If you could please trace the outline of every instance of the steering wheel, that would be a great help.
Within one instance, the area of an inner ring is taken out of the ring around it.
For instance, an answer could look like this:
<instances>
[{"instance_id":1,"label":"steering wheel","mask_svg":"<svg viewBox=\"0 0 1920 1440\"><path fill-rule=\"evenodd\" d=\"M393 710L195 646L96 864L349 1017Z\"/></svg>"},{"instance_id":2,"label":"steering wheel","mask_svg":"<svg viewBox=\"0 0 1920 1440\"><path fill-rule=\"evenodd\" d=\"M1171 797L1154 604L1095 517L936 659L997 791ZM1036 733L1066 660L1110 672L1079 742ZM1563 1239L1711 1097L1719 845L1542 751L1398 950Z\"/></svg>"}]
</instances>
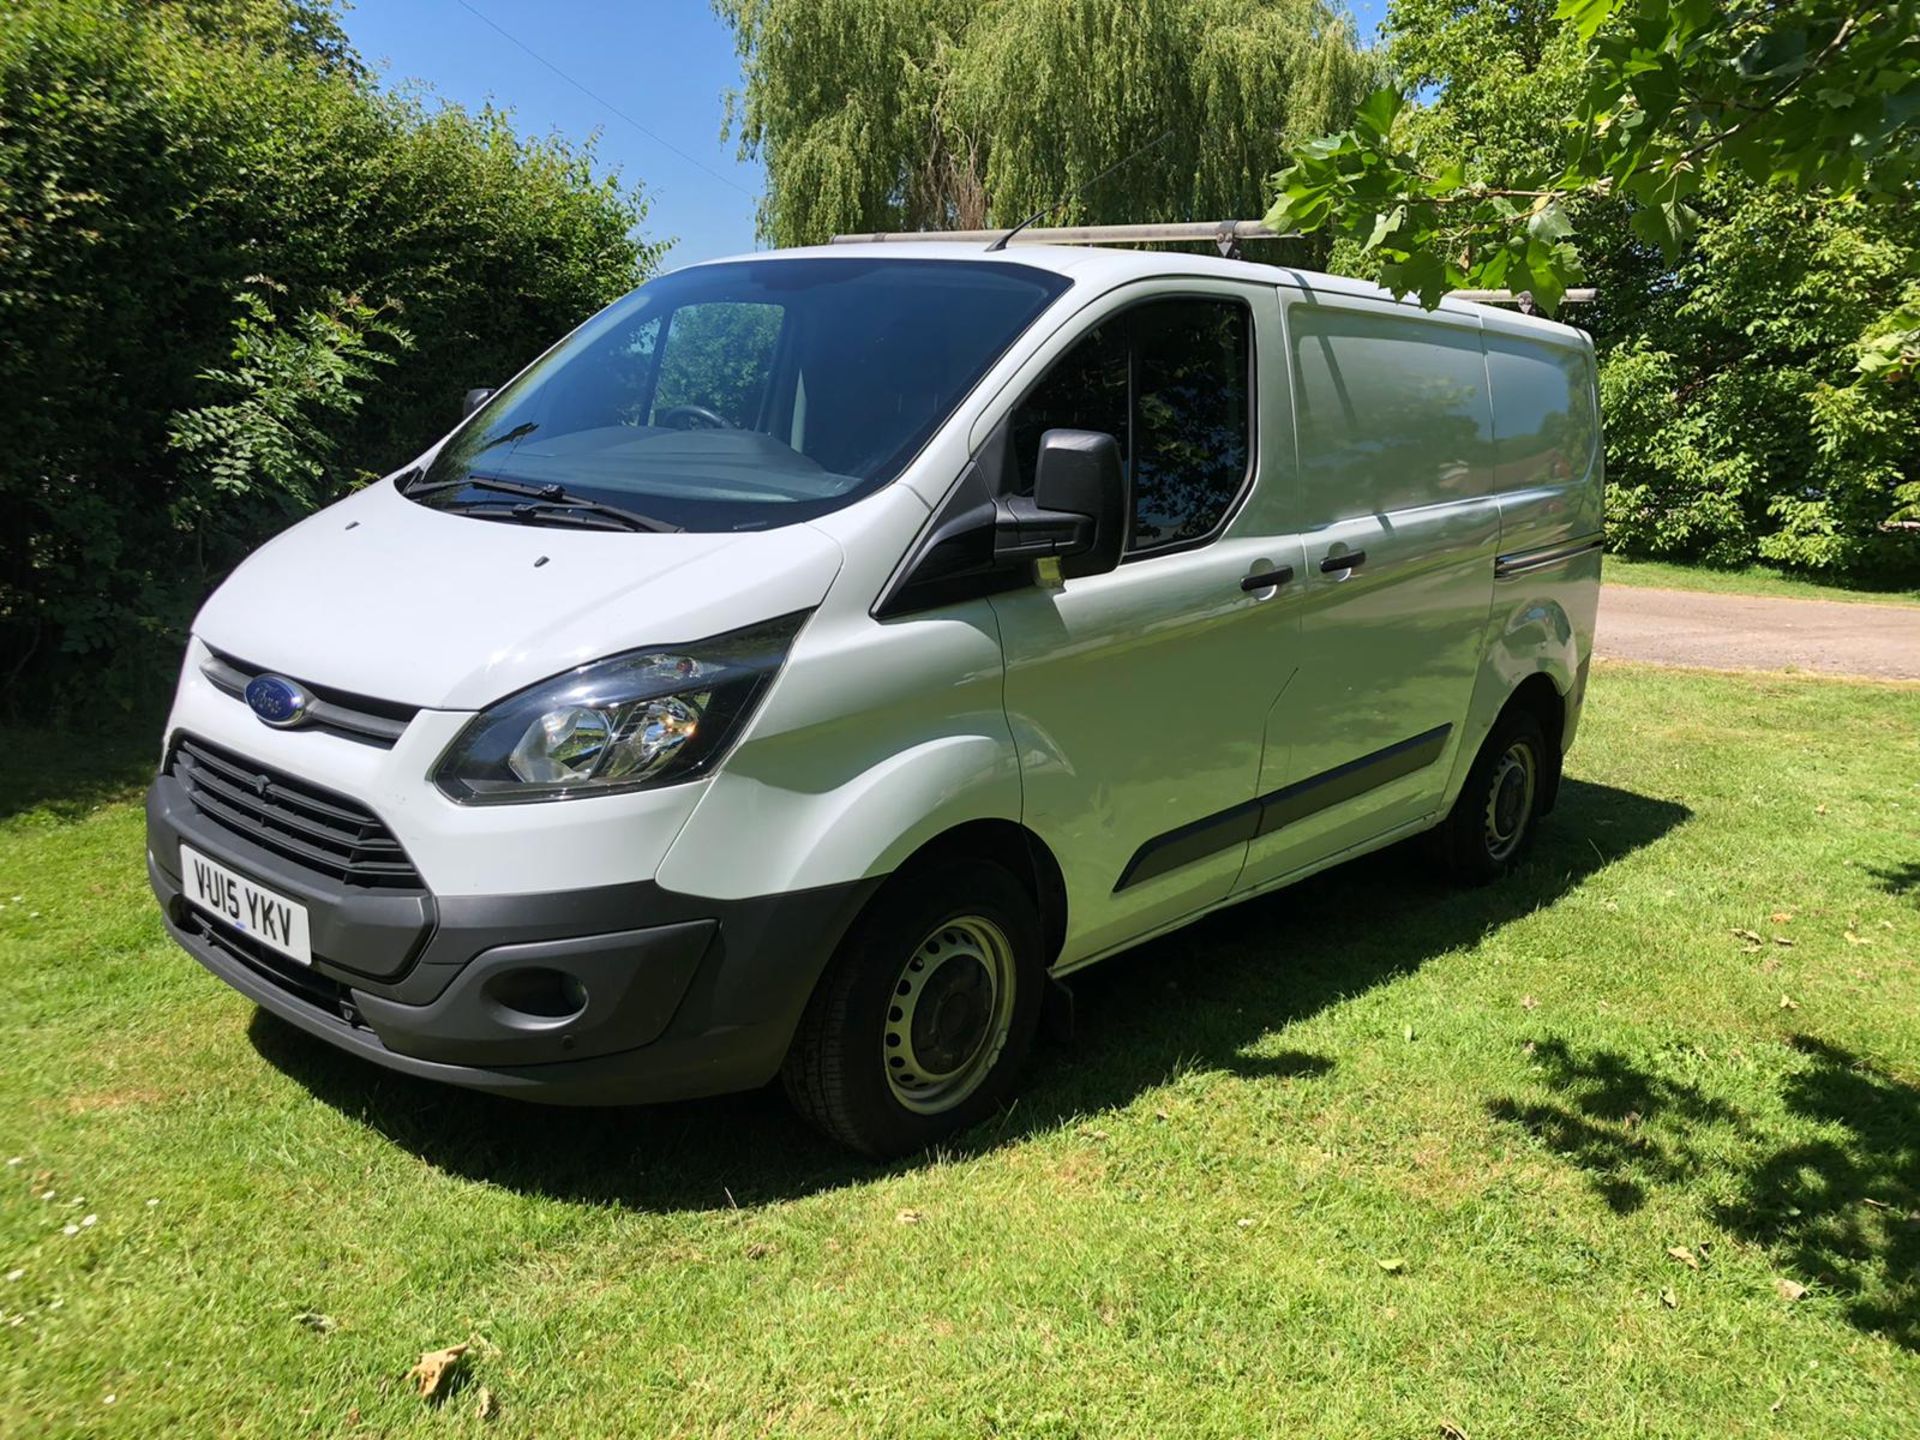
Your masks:
<instances>
[{"instance_id":1,"label":"steering wheel","mask_svg":"<svg viewBox=\"0 0 1920 1440\"><path fill-rule=\"evenodd\" d=\"M718 429L733 429L738 427L713 409L702 405L689 403L674 405L661 412L656 418L657 425L686 430L699 428ZM675 424L676 416L683 420L700 422L696 424Z\"/></svg>"}]
</instances>

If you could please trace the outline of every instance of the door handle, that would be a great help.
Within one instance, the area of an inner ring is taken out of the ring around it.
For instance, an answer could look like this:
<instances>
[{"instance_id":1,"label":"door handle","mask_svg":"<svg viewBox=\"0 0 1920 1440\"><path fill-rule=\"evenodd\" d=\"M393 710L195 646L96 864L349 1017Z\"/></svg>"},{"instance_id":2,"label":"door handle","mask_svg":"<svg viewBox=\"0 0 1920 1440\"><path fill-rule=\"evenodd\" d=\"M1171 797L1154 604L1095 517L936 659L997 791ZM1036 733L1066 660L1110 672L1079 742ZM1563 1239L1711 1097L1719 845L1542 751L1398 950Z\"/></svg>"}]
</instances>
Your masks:
<instances>
[{"instance_id":1,"label":"door handle","mask_svg":"<svg viewBox=\"0 0 1920 1440\"><path fill-rule=\"evenodd\" d=\"M1292 581L1294 574L1293 568L1289 566L1281 566L1247 575L1240 583L1242 591L1251 592L1276 587Z\"/></svg>"},{"instance_id":2,"label":"door handle","mask_svg":"<svg viewBox=\"0 0 1920 1440\"><path fill-rule=\"evenodd\" d=\"M1365 550L1358 550L1339 555L1329 555L1320 561L1320 570L1324 573L1335 573L1354 569L1365 563L1367 556Z\"/></svg>"}]
</instances>

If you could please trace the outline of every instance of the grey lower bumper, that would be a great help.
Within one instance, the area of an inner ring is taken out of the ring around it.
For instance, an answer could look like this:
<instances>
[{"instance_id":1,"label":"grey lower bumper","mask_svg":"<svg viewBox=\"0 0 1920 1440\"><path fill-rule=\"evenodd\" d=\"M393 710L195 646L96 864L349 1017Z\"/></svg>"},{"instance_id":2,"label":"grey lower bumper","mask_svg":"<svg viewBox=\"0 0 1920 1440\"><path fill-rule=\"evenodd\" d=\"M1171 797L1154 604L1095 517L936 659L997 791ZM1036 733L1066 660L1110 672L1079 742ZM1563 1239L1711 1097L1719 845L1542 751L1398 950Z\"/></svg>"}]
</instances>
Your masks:
<instances>
[{"instance_id":1,"label":"grey lower bumper","mask_svg":"<svg viewBox=\"0 0 1920 1440\"><path fill-rule=\"evenodd\" d=\"M367 974L389 966L397 942L391 898L369 909L365 893L329 891L326 881L200 815L178 785L163 775L148 798L149 878L172 935L200 963L260 1005L306 1032L392 1070L552 1104L619 1104L716 1094L761 1085L776 1073L818 976L877 880L739 901L716 901L670 892L651 882L549 894L487 897L412 897L421 918L399 973ZM290 962L188 904L181 891L179 847L182 841L310 907L315 947L313 967Z\"/></svg>"}]
</instances>

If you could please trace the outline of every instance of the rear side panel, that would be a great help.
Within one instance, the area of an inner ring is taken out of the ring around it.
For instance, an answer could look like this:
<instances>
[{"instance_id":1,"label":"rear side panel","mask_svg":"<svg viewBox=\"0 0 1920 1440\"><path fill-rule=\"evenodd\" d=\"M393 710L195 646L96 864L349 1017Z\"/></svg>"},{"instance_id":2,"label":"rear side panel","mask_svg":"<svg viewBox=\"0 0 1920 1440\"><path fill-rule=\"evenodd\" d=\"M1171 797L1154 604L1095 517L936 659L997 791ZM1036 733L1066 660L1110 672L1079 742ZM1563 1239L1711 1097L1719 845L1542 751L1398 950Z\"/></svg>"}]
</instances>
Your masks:
<instances>
[{"instance_id":1,"label":"rear side panel","mask_svg":"<svg viewBox=\"0 0 1920 1440\"><path fill-rule=\"evenodd\" d=\"M1577 727L1592 646L1603 542L1603 466L1596 374L1591 345L1576 332L1542 327L1490 312L1483 319L1494 423L1494 480L1502 518L1488 637L1469 724L1471 747L1464 747L1449 796L1462 784L1473 754L1514 689L1535 673L1547 674L1566 703L1561 748L1571 746Z\"/></svg>"}]
</instances>

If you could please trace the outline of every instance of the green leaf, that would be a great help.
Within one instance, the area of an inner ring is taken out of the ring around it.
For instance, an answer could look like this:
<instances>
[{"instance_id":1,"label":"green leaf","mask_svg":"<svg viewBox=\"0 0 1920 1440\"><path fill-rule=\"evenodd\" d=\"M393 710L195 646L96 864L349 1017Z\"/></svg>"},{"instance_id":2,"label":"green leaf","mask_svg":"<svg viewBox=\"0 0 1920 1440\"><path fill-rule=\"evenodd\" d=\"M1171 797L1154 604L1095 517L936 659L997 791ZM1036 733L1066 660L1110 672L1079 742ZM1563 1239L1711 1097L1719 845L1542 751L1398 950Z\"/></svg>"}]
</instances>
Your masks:
<instances>
[{"instance_id":1,"label":"green leaf","mask_svg":"<svg viewBox=\"0 0 1920 1440\"><path fill-rule=\"evenodd\" d=\"M1619 0L1560 0L1555 13L1556 18L1574 24L1583 43L1590 41L1612 15Z\"/></svg>"},{"instance_id":2,"label":"green leaf","mask_svg":"<svg viewBox=\"0 0 1920 1440\"><path fill-rule=\"evenodd\" d=\"M1355 117L1356 129L1383 138L1389 133L1393 122L1403 106L1403 98L1396 89L1384 87L1372 92L1362 103Z\"/></svg>"},{"instance_id":3,"label":"green leaf","mask_svg":"<svg viewBox=\"0 0 1920 1440\"><path fill-rule=\"evenodd\" d=\"M1493 251L1484 261L1476 267L1472 275L1473 288L1497 289L1504 288L1511 262L1511 255L1504 247Z\"/></svg>"},{"instance_id":4,"label":"green leaf","mask_svg":"<svg viewBox=\"0 0 1920 1440\"><path fill-rule=\"evenodd\" d=\"M1635 209L1630 221L1630 227L1634 235L1647 244L1658 248L1664 256L1672 256L1677 249L1677 239L1668 223L1665 208L1655 205L1645 205Z\"/></svg>"},{"instance_id":5,"label":"green leaf","mask_svg":"<svg viewBox=\"0 0 1920 1440\"><path fill-rule=\"evenodd\" d=\"M1560 240L1573 233L1573 226L1559 201L1550 201L1532 213L1527 223L1527 230L1530 236L1548 242Z\"/></svg>"},{"instance_id":6,"label":"green leaf","mask_svg":"<svg viewBox=\"0 0 1920 1440\"><path fill-rule=\"evenodd\" d=\"M1568 278L1564 273L1558 256L1543 251L1537 253L1530 247L1528 267L1532 277L1530 292L1536 304L1550 316L1557 310L1566 290Z\"/></svg>"},{"instance_id":7,"label":"green leaf","mask_svg":"<svg viewBox=\"0 0 1920 1440\"><path fill-rule=\"evenodd\" d=\"M1371 251L1377 248L1403 225L1407 217L1407 206L1399 205L1392 210L1377 216L1370 235L1364 246L1364 250Z\"/></svg>"},{"instance_id":8,"label":"green leaf","mask_svg":"<svg viewBox=\"0 0 1920 1440\"><path fill-rule=\"evenodd\" d=\"M1690 207L1676 200L1666 207L1668 225L1675 238L1676 248L1670 260L1678 258L1678 252L1688 244L1698 229L1699 217Z\"/></svg>"},{"instance_id":9,"label":"green leaf","mask_svg":"<svg viewBox=\"0 0 1920 1440\"><path fill-rule=\"evenodd\" d=\"M1657 121L1663 120L1678 103L1681 91L1681 78L1679 68L1667 57L1661 57L1661 63L1650 65L1635 73L1629 83L1629 88L1644 110Z\"/></svg>"},{"instance_id":10,"label":"green leaf","mask_svg":"<svg viewBox=\"0 0 1920 1440\"><path fill-rule=\"evenodd\" d=\"M1423 247L1410 254L1406 260L1382 265L1381 282L1397 296L1412 293L1418 294L1421 303L1429 308L1436 306L1447 291L1445 262L1433 249Z\"/></svg>"},{"instance_id":11,"label":"green leaf","mask_svg":"<svg viewBox=\"0 0 1920 1440\"><path fill-rule=\"evenodd\" d=\"M1433 179L1429 181L1425 187L1425 192L1431 196L1443 196L1461 188L1465 182L1466 174L1464 160L1454 159L1443 165Z\"/></svg>"},{"instance_id":12,"label":"green leaf","mask_svg":"<svg viewBox=\"0 0 1920 1440\"><path fill-rule=\"evenodd\" d=\"M1804 70L1810 62L1806 29L1781 29L1764 34L1747 47L1736 62L1739 73L1748 80L1784 78Z\"/></svg>"},{"instance_id":13,"label":"green leaf","mask_svg":"<svg viewBox=\"0 0 1920 1440\"><path fill-rule=\"evenodd\" d=\"M1689 39L1712 26L1722 13L1714 0L1675 0L1670 9L1676 24L1676 38L1684 41Z\"/></svg>"},{"instance_id":14,"label":"green leaf","mask_svg":"<svg viewBox=\"0 0 1920 1440\"><path fill-rule=\"evenodd\" d=\"M1630 222L1630 227L1635 235L1647 243L1659 247L1666 263L1673 264L1697 227L1698 217L1690 208L1674 198L1663 203L1643 205L1636 209Z\"/></svg>"}]
</instances>

